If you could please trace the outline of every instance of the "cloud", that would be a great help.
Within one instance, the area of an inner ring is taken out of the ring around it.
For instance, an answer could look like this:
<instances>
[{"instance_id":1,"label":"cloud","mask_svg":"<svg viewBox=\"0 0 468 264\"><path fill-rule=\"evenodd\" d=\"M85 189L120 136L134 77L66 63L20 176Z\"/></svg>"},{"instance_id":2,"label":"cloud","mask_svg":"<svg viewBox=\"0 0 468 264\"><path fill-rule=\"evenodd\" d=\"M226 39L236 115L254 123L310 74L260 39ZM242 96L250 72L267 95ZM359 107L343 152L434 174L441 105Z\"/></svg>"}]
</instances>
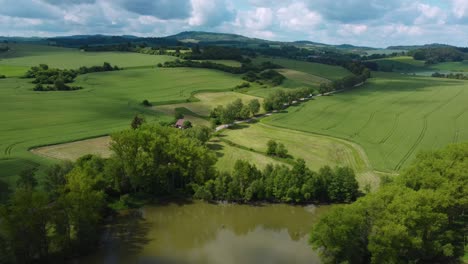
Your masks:
<instances>
[{"instance_id":1,"label":"cloud","mask_svg":"<svg viewBox=\"0 0 468 264\"><path fill-rule=\"evenodd\" d=\"M226 21L234 20L234 11L230 8L228 3L224 0L191 0L192 10L191 16L188 21L189 25L198 27L201 26L208 26L212 27L217 26Z\"/></svg>"},{"instance_id":2,"label":"cloud","mask_svg":"<svg viewBox=\"0 0 468 264\"><path fill-rule=\"evenodd\" d=\"M322 22L322 17L319 13L309 10L307 6L304 3L298 2L285 7L280 8L277 12L277 16L279 20L280 26L286 29L291 30L301 31L305 30L309 30L315 27Z\"/></svg>"},{"instance_id":3,"label":"cloud","mask_svg":"<svg viewBox=\"0 0 468 264\"><path fill-rule=\"evenodd\" d=\"M198 30L241 34L252 37L286 41L304 39L319 42L335 44L349 43L356 45L377 46L381 47L398 44L420 44L437 42L463 46L467 46L468 18L468 0L283 0L279 1L265 0L0 0L0 35L43 36L82 34L112 34L117 35L128 34L144 36L163 36L189 30Z\"/></svg>"},{"instance_id":4,"label":"cloud","mask_svg":"<svg viewBox=\"0 0 468 264\"><path fill-rule=\"evenodd\" d=\"M131 12L141 15L153 16L162 19L185 19L189 17L191 13L192 9L190 0L155 0L157 1L149 0L121 0L117 1L123 8Z\"/></svg>"}]
</instances>

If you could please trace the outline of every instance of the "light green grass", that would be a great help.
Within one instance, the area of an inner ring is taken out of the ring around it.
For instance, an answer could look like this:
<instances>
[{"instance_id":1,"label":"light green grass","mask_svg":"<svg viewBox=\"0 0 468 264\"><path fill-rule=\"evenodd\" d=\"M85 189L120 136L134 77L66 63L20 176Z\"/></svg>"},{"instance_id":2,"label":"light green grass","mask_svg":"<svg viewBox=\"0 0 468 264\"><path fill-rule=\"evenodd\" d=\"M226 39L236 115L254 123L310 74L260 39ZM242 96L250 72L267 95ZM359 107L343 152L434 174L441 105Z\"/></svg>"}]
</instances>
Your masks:
<instances>
[{"instance_id":1,"label":"light green grass","mask_svg":"<svg viewBox=\"0 0 468 264\"><path fill-rule=\"evenodd\" d=\"M437 69L443 71L464 72L468 72L468 61L463 61L461 62L448 62L432 65L432 68Z\"/></svg>"},{"instance_id":2,"label":"light green grass","mask_svg":"<svg viewBox=\"0 0 468 264\"><path fill-rule=\"evenodd\" d=\"M235 161L240 160L244 160L254 164L260 169L264 169L266 165L271 164L279 164L289 165L259 153L254 152L236 147L230 145L224 142L214 139L208 144L209 148L210 148L216 152L218 159L216 166L220 171L231 172L235 165Z\"/></svg>"},{"instance_id":3,"label":"light green grass","mask_svg":"<svg viewBox=\"0 0 468 264\"><path fill-rule=\"evenodd\" d=\"M77 78L76 85L83 86L83 90L67 92L36 92L32 91L33 86L28 79L18 79L14 78L0 79L0 124L0 160L9 159L17 159L17 167L21 167L24 162L32 162L47 163L48 161L26 151L32 147L65 142L112 133L128 127L134 115L138 113L145 113L148 122L156 122L162 120L169 120L173 118L140 106L142 100L147 99L153 102L183 101L189 98L194 91L201 90L227 90L241 82L240 77L220 72L201 69L157 69L148 69L130 70L82 75ZM10 169L6 170L1 166L6 163L0 163L0 177L8 177L16 170Z\"/></svg>"},{"instance_id":4,"label":"light green grass","mask_svg":"<svg viewBox=\"0 0 468 264\"><path fill-rule=\"evenodd\" d=\"M468 82L424 77L409 77L398 74L375 74L377 78L370 79L366 85L360 88L331 96L319 98L300 106L288 108L287 113L275 115L263 121L272 125L337 137L356 142L363 147L374 168L385 171L398 171L405 167L415 156L419 151L437 149L451 143L468 141Z\"/></svg>"},{"instance_id":5,"label":"light green grass","mask_svg":"<svg viewBox=\"0 0 468 264\"><path fill-rule=\"evenodd\" d=\"M352 74L349 71L341 67L315 63L293 60L277 58L258 57L253 60L254 63L260 63L268 61L282 66L288 69L303 72L312 75L321 77L330 80L336 80Z\"/></svg>"},{"instance_id":6,"label":"light green grass","mask_svg":"<svg viewBox=\"0 0 468 264\"><path fill-rule=\"evenodd\" d=\"M175 108L186 108L195 113L201 116L208 117L212 109L219 105L223 105L224 106L232 102L237 99L241 99L245 105L251 100L258 99L262 103L264 99L236 92L218 92L216 93L199 93L193 96L201 101L196 102L182 103L179 104L163 105L153 107L154 110L159 111L166 113L173 114Z\"/></svg>"},{"instance_id":7,"label":"light green grass","mask_svg":"<svg viewBox=\"0 0 468 264\"><path fill-rule=\"evenodd\" d=\"M26 67L36 66L39 64L46 64L51 67L65 69L76 69L82 66L90 66L101 65L106 62L122 67L155 66L166 61L174 60L176 58L170 56L148 55L136 53L124 52L84 52L77 49L73 49L23 44L12 45L12 50L0 55L0 65L15 66L28 66Z\"/></svg>"},{"instance_id":8,"label":"light green grass","mask_svg":"<svg viewBox=\"0 0 468 264\"><path fill-rule=\"evenodd\" d=\"M0 65L0 75L4 75L7 77L20 77L24 75L28 70L31 67L21 66L20 66ZM1 60L0 62L1 64Z\"/></svg>"},{"instance_id":9,"label":"light green grass","mask_svg":"<svg viewBox=\"0 0 468 264\"><path fill-rule=\"evenodd\" d=\"M300 158L304 159L309 167L315 171L326 165L333 166L349 166L357 172L361 185L363 186L368 183L376 187L379 181L377 176L373 172L369 161L361 147L356 144L344 140L298 131L271 126L263 123L248 125L242 125L240 129L228 129L222 131L223 138L233 142L246 148L251 148L258 152L266 153L267 143L270 139L284 144L287 148L290 154L295 158Z\"/></svg>"}]
</instances>

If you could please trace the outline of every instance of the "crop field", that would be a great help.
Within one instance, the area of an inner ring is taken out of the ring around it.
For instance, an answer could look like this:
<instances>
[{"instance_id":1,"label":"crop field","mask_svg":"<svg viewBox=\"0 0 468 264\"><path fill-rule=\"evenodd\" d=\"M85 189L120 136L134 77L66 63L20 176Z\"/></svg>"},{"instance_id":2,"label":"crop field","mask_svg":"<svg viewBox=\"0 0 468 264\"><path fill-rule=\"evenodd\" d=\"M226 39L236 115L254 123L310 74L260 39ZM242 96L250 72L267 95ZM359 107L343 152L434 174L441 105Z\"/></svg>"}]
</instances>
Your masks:
<instances>
[{"instance_id":1,"label":"crop field","mask_svg":"<svg viewBox=\"0 0 468 264\"><path fill-rule=\"evenodd\" d=\"M463 72L468 72L468 61L464 60L466 61L458 62L450 62L440 63L433 66L434 69L437 69L443 71Z\"/></svg>"},{"instance_id":2,"label":"crop field","mask_svg":"<svg viewBox=\"0 0 468 264\"><path fill-rule=\"evenodd\" d=\"M235 92L226 92L208 93L204 92L202 93L198 93L193 96L199 100L198 102L193 102L176 104L164 105L159 105L152 108L157 111L161 111L165 113L174 114L176 108L185 108L191 111L196 114L204 117L208 117L210 113L213 108L219 105L226 105L232 102L237 99L241 99L245 104L254 99L258 99L262 103L263 99L261 98L244 94Z\"/></svg>"},{"instance_id":3,"label":"crop field","mask_svg":"<svg viewBox=\"0 0 468 264\"><path fill-rule=\"evenodd\" d=\"M38 163L48 163L44 158L32 154L27 150L33 147L73 141L107 134L127 128L135 114L144 114L148 122L168 121L174 118L139 105L145 98L156 103L169 102L179 102L188 100L193 92L199 90L228 90L242 82L239 77L221 72L208 70L179 68L175 69L158 69L140 69L91 74L79 76L75 84L85 89L69 92L33 92L31 80L14 78L0 79L0 124L0 173L0 177L7 177L17 174L25 164Z\"/></svg>"},{"instance_id":4,"label":"crop field","mask_svg":"<svg viewBox=\"0 0 468 264\"><path fill-rule=\"evenodd\" d=\"M334 80L342 78L351 74L350 72L342 67L315 63L300 61L286 59L274 58L260 57L253 60L254 63L260 63L268 61L283 66L284 68L305 73L315 76L318 76L330 80Z\"/></svg>"},{"instance_id":5,"label":"crop field","mask_svg":"<svg viewBox=\"0 0 468 264\"><path fill-rule=\"evenodd\" d=\"M363 147L372 164L375 169L388 172L399 171L407 165L419 151L437 149L451 143L460 142L468 140L468 82L455 80L439 79L424 77L410 77L397 74L374 74L377 78L370 79L366 85L360 88L343 93L321 98L299 106L289 108L286 114L275 115L264 120L267 124L346 139L357 143Z\"/></svg>"},{"instance_id":6,"label":"crop field","mask_svg":"<svg viewBox=\"0 0 468 264\"><path fill-rule=\"evenodd\" d=\"M122 67L130 67L155 66L166 61L174 60L176 57L166 56L159 56L125 52L84 52L74 49L20 44L12 46L12 50L0 55L0 67L5 66L25 66L29 67L41 64L46 64L53 68L70 69L76 69L82 66L90 66L101 65L106 62Z\"/></svg>"}]
</instances>

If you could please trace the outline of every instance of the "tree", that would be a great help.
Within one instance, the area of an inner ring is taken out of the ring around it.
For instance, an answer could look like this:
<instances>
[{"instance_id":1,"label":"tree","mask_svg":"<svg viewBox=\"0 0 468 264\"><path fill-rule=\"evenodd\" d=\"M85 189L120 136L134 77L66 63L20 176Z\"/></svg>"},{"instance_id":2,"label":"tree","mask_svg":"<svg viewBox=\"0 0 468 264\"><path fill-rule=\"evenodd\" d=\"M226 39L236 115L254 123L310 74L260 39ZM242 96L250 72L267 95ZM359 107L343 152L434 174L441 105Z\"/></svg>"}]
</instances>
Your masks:
<instances>
[{"instance_id":1,"label":"tree","mask_svg":"<svg viewBox=\"0 0 468 264\"><path fill-rule=\"evenodd\" d=\"M371 193L349 205L334 208L313 227L310 241L313 247L319 250L323 263L457 263L464 252L466 228L466 208L468 208L468 174L468 143L450 146L440 151L420 153L413 164L392 182L388 183L380 188L377 192ZM340 199L344 199L334 189L336 182L328 189L332 192L330 196ZM352 175L345 171L336 171L337 175ZM344 180L344 185L355 186L353 182ZM342 188L343 193L348 192Z\"/></svg>"},{"instance_id":2,"label":"tree","mask_svg":"<svg viewBox=\"0 0 468 264\"><path fill-rule=\"evenodd\" d=\"M66 183L66 175L73 169L73 165L70 161L66 161L60 164L55 164L51 166L47 169L44 177L42 183L44 190L50 194L52 198L58 197L64 187Z\"/></svg>"},{"instance_id":3,"label":"tree","mask_svg":"<svg viewBox=\"0 0 468 264\"><path fill-rule=\"evenodd\" d=\"M281 158L287 158L288 156L288 151L284 145L285 144L279 143L277 146L276 151L276 155Z\"/></svg>"},{"instance_id":4,"label":"tree","mask_svg":"<svg viewBox=\"0 0 468 264\"><path fill-rule=\"evenodd\" d=\"M35 175L37 171L37 167L33 167L25 169L19 173L19 177L16 183L17 187L19 188L34 189L37 185L38 183L36 177L35 179Z\"/></svg>"},{"instance_id":5,"label":"tree","mask_svg":"<svg viewBox=\"0 0 468 264\"><path fill-rule=\"evenodd\" d=\"M251 115L255 116L260 110L260 103L258 99L253 99L249 102L248 107L250 111Z\"/></svg>"},{"instance_id":6,"label":"tree","mask_svg":"<svg viewBox=\"0 0 468 264\"><path fill-rule=\"evenodd\" d=\"M269 140L267 143L267 155L272 156L276 155L276 152L278 144L273 140Z\"/></svg>"},{"instance_id":7,"label":"tree","mask_svg":"<svg viewBox=\"0 0 468 264\"><path fill-rule=\"evenodd\" d=\"M146 98L144 101L143 99L142 105L146 107L151 107L152 105Z\"/></svg>"},{"instance_id":8,"label":"tree","mask_svg":"<svg viewBox=\"0 0 468 264\"><path fill-rule=\"evenodd\" d=\"M136 115L132 121L131 126L134 129L136 129L140 127L145 123L145 119L144 118L137 115Z\"/></svg>"},{"instance_id":9,"label":"tree","mask_svg":"<svg viewBox=\"0 0 468 264\"><path fill-rule=\"evenodd\" d=\"M192 128L192 124L189 120L185 120L183 123L183 128L185 129Z\"/></svg>"}]
</instances>

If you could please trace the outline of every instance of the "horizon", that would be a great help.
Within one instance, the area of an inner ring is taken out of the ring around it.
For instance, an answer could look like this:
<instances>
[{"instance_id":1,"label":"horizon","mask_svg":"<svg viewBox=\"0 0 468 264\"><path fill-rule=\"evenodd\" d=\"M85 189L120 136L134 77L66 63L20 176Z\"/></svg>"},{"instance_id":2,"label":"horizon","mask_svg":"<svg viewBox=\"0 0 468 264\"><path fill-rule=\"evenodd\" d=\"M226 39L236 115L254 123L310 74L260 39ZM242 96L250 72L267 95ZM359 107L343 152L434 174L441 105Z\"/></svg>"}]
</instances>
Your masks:
<instances>
[{"instance_id":1,"label":"horizon","mask_svg":"<svg viewBox=\"0 0 468 264\"><path fill-rule=\"evenodd\" d=\"M425 0L415 1L403 0L381 1L350 0L340 3L330 3L325 0L310 0L273 2L261 0L243 0L239 1L225 0L196 0L156 1L140 0L136 1L82 0L72 1L62 0L0 0L0 35L19 37L56 37L78 35L104 35L117 36L130 35L140 37L164 37L187 31L197 31L235 34L253 38L284 42L299 41L309 41L334 45L346 44L382 48L399 45L416 45L439 43L457 46L467 46L466 35L468 28L468 2L461 0L442 1L438 0Z\"/></svg>"}]
</instances>

